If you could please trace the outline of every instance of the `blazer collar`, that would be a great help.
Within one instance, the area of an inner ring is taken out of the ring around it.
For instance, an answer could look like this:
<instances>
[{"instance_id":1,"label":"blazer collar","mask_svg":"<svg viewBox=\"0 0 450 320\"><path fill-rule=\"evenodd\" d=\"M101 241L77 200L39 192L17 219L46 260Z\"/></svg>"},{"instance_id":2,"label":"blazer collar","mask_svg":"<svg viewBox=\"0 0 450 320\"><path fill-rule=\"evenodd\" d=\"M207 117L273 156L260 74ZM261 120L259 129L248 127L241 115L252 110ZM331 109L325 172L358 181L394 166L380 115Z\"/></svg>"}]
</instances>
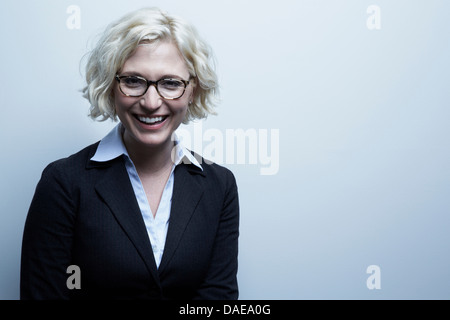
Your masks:
<instances>
[{"instance_id":1,"label":"blazer collar","mask_svg":"<svg viewBox=\"0 0 450 320\"><path fill-rule=\"evenodd\" d=\"M205 177L205 173L197 167L191 164L180 164L175 169L174 190L173 188L172 203L169 224L163 256L158 270L160 275L162 274L169 263L175 252L186 228L197 206L203 195L204 191L202 182Z\"/></svg>"},{"instance_id":2,"label":"blazer collar","mask_svg":"<svg viewBox=\"0 0 450 320\"><path fill-rule=\"evenodd\" d=\"M104 168L100 178L95 185L95 189L98 194L108 206L118 222L121 226L145 263L149 272L155 280L159 287L160 285L156 265L147 232L133 189L126 170L123 157L120 157L106 163L100 163Z\"/></svg>"}]
</instances>

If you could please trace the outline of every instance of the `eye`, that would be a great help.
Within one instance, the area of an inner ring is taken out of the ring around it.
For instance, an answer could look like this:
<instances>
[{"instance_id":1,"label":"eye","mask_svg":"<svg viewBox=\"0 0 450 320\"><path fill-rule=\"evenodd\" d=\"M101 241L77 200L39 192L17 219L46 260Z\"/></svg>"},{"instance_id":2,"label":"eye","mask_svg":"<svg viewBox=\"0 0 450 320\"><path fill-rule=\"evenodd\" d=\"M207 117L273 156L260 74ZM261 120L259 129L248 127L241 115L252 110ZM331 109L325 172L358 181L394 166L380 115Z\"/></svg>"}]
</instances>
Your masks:
<instances>
[{"instance_id":1,"label":"eye","mask_svg":"<svg viewBox=\"0 0 450 320\"><path fill-rule=\"evenodd\" d=\"M135 88L139 87L146 86L146 81L145 81L142 79L135 77L129 76L131 77L126 77L121 79L121 80L123 83L125 85L130 88Z\"/></svg>"},{"instance_id":2,"label":"eye","mask_svg":"<svg viewBox=\"0 0 450 320\"><path fill-rule=\"evenodd\" d=\"M164 89L167 90L179 90L180 88L184 88L184 84L182 81L175 79L163 79L159 81L159 86Z\"/></svg>"}]
</instances>

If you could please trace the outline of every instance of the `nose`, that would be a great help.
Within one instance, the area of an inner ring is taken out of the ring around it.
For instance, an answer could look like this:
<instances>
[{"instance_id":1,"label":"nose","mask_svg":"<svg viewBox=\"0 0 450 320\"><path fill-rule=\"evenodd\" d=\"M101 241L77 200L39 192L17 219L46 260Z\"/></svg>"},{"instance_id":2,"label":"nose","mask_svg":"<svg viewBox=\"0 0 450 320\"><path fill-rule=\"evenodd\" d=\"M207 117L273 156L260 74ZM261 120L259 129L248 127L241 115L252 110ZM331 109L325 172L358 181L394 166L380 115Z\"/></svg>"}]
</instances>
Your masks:
<instances>
[{"instance_id":1,"label":"nose","mask_svg":"<svg viewBox=\"0 0 450 320\"><path fill-rule=\"evenodd\" d=\"M158 93L154 84L150 85L146 93L141 97L140 101L140 105L145 108L152 111L157 109L161 106L162 102L162 99Z\"/></svg>"}]
</instances>

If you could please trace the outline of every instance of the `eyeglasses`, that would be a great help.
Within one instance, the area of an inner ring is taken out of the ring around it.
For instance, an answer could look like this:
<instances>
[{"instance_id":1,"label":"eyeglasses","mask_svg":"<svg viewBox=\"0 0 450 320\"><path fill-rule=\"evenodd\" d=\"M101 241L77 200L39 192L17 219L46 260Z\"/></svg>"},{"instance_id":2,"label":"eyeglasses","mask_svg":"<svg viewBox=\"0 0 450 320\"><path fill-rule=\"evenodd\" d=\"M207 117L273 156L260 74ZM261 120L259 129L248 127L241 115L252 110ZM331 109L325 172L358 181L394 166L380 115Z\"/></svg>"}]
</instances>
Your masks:
<instances>
[{"instance_id":1,"label":"eyeglasses","mask_svg":"<svg viewBox=\"0 0 450 320\"><path fill-rule=\"evenodd\" d=\"M129 97L139 97L144 96L152 84L155 88L160 97L169 100L173 100L178 99L182 97L184 93L186 88L190 81L183 80L179 79L162 79L155 81L148 80L144 78L137 76L122 76L116 75L116 79L119 83L119 87L121 92L125 95Z\"/></svg>"}]
</instances>

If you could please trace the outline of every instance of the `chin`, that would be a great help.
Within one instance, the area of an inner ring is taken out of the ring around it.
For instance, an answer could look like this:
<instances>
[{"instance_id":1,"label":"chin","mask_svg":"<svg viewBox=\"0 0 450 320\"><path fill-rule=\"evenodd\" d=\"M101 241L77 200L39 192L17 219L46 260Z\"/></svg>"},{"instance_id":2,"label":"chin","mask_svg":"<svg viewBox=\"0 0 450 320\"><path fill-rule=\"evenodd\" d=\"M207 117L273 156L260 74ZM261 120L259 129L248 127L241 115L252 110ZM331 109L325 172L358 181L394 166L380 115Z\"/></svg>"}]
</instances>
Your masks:
<instances>
[{"instance_id":1,"label":"chin","mask_svg":"<svg viewBox=\"0 0 450 320\"><path fill-rule=\"evenodd\" d=\"M154 148L160 147L165 145L168 143L170 143L172 135L166 133L162 134L158 134L152 133L154 134L143 134L145 135L140 134L137 140L142 146Z\"/></svg>"}]
</instances>

